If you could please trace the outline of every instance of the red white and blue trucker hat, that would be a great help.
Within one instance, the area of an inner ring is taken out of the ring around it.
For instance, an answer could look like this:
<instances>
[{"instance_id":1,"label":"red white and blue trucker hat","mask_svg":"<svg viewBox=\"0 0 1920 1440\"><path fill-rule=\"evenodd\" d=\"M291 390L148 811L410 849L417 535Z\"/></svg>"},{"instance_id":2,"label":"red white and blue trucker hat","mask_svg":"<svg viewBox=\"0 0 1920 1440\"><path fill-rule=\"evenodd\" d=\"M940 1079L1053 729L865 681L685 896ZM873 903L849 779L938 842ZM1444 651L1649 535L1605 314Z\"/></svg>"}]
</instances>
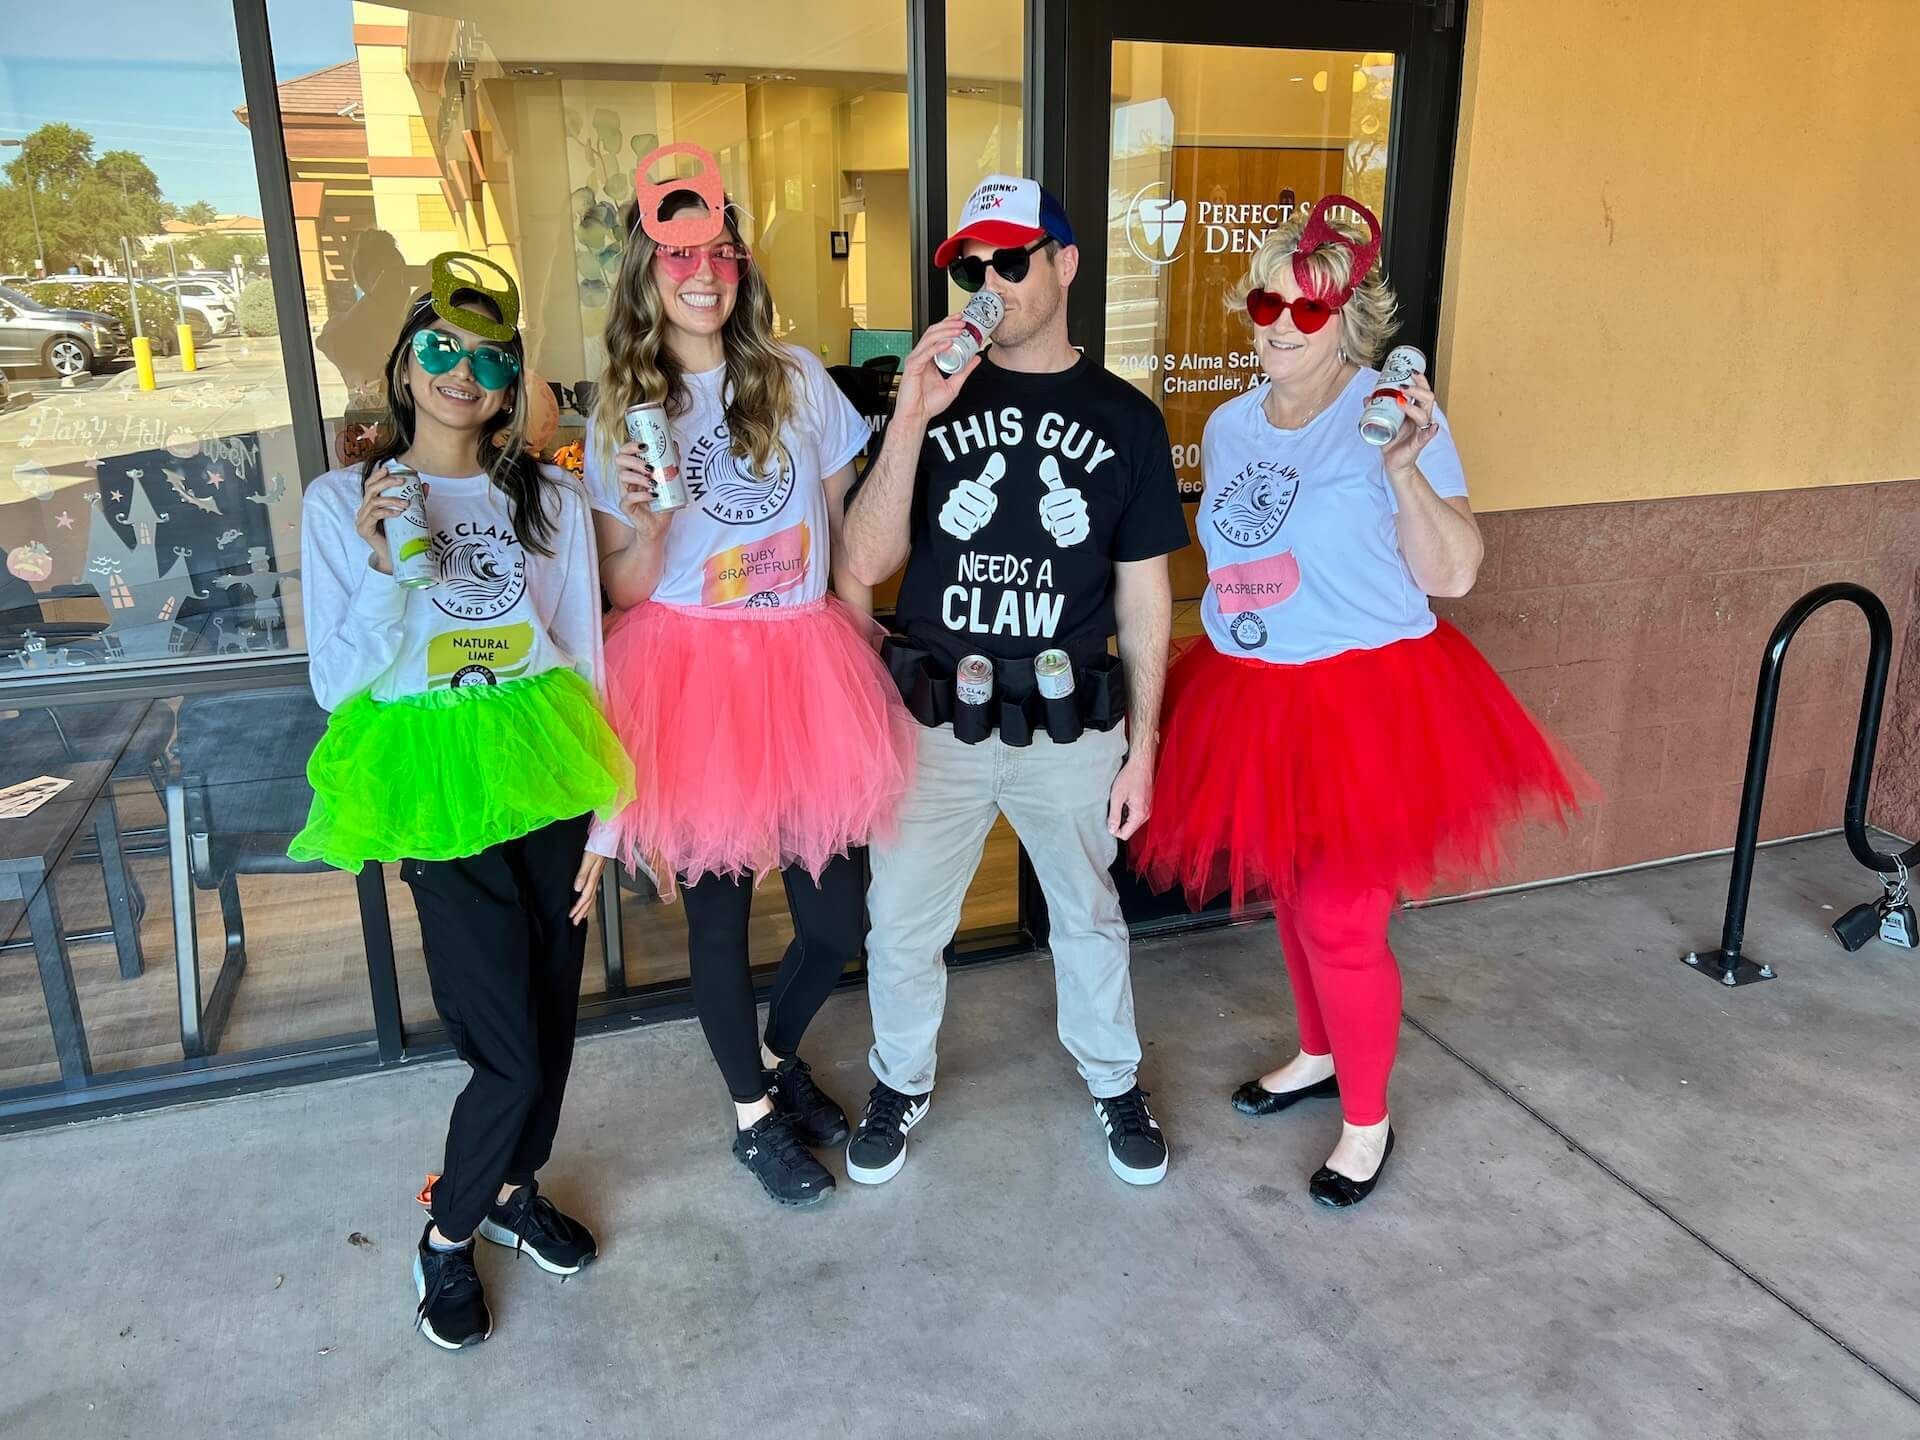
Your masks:
<instances>
[{"instance_id":1,"label":"red white and blue trucker hat","mask_svg":"<svg viewBox=\"0 0 1920 1440\"><path fill-rule=\"evenodd\" d=\"M1045 236L1065 246L1075 244L1072 228L1059 201L1034 180L994 173L980 182L962 209L956 230L936 248L934 264L943 270L957 254L963 242L973 239L1000 248L1029 245Z\"/></svg>"}]
</instances>

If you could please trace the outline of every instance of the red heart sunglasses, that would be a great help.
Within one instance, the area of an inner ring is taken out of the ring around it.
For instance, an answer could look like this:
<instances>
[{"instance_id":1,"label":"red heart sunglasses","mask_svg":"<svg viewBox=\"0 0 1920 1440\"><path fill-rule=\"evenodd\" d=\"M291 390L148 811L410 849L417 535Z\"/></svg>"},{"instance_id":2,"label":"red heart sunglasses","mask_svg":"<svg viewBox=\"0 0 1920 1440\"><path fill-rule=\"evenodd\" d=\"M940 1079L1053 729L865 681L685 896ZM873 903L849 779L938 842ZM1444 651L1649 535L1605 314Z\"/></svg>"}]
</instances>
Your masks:
<instances>
[{"instance_id":1,"label":"red heart sunglasses","mask_svg":"<svg viewBox=\"0 0 1920 1440\"><path fill-rule=\"evenodd\" d=\"M1273 324L1284 311L1291 311L1294 325L1302 334L1312 334L1325 327L1337 309L1323 300L1302 296L1290 302L1277 293L1256 287L1246 297L1246 309L1257 327Z\"/></svg>"}]
</instances>

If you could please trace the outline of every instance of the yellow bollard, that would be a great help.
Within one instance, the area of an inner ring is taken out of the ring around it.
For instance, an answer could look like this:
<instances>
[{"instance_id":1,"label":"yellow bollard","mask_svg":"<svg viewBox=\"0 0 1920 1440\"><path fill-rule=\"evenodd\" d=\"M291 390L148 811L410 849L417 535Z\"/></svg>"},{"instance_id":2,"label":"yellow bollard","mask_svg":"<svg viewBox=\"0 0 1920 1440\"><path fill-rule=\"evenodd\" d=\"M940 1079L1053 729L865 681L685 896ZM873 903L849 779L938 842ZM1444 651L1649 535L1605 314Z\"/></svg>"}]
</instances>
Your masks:
<instances>
[{"instance_id":1,"label":"yellow bollard","mask_svg":"<svg viewBox=\"0 0 1920 1440\"><path fill-rule=\"evenodd\" d=\"M139 387L142 391L154 391L157 387L153 363L152 346L151 339L143 335L137 335L131 341Z\"/></svg>"},{"instance_id":2,"label":"yellow bollard","mask_svg":"<svg viewBox=\"0 0 1920 1440\"><path fill-rule=\"evenodd\" d=\"M197 358L193 340L192 327L184 323L176 326L182 368L184 372L191 373L197 371Z\"/></svg>"}]
</instances>

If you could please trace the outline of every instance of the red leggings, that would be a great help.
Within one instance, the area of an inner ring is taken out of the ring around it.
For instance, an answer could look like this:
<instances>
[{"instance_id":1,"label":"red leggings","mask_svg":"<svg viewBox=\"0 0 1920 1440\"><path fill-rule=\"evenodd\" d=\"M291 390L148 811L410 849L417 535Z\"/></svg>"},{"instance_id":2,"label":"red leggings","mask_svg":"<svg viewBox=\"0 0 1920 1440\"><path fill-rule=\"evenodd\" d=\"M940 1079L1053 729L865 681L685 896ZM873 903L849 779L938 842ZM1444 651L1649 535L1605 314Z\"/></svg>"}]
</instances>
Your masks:
<instances>
[{"instance_id":1,"label":"red leggings","mask_svg":"<svg viewBox=\"0 0 1920 1440\"><path fill-rule=\"evenodd\" d=\"M1344 1120L1356 1126L1374 1125L1387 1117L1387 1090L1397 1048L1402 1002L1400 972L1386 937L1394 899L1386 888L1355 890L1323 881L1303 884L1295 902L1276 906L1277 925L1296 1007L1301 1049L1309 1054L1334 1056Z\"/></svg>"}]
</instances>

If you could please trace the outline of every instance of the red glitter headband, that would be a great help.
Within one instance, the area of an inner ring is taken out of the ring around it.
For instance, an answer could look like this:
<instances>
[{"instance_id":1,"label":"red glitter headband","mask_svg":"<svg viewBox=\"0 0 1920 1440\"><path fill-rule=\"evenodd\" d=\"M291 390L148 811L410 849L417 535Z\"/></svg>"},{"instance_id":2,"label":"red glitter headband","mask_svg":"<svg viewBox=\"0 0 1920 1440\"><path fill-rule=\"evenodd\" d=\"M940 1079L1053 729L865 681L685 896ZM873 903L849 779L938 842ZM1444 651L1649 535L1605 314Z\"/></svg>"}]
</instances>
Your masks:
<instances>
[{"instance_id":1,"label":"red glitter headband","mask_svg":"<svg viewBox=\"0 0 1920 1440\"><path fill-rule=\"evenodd\" d=\"M1379 255L1382 235L1377 217L1363 204L1349 197L1338 194L1325 196L1317 202L1303 231L1292 258L1293 273L1303 295L1312 296L1312 278L1306 259L1324 245L1337 244L1347 248L1352 259L1351 273L1346 286L1334 295L1320 297L1332 310L1343 307L1367 276ZM1334 227L1327 218L1327 213L1334 205L1343 205L1356 212L1366 221L1371 238L1364 244L1358 244Z\"/></svg>"}]
</instances>

